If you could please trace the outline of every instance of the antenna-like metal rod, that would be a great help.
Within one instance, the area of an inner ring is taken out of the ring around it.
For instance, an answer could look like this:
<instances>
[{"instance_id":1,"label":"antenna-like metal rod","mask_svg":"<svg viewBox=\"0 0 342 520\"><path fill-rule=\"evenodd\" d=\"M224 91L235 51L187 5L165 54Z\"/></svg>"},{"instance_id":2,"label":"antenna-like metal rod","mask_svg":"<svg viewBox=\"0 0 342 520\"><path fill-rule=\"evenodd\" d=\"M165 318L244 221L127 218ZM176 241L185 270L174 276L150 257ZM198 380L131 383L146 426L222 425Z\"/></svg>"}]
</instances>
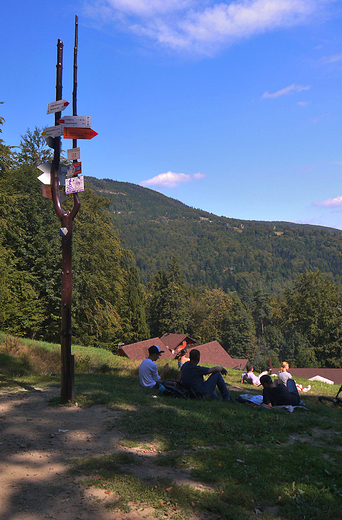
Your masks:
<instances>
[{"instance_id":1,"label":"antenna-like metal rod","mask_svg":"<svg viewBox=\"0 0 342 520\"><path fill-rule=\"evenodd\" d=\"M59 192L59 171L60 159L61 143L61 139L58 135L58 137L54 137L54 158L52 164L51 173L52 195L53 202L56 213L59 219L61 219L63 214L63 210L61 206ZM56 101L62 100L62 81L63 59L63 42L58 39L57 44L57 54L56 77ZM57 121L61 118L61 112L57 112L55 115L55 125L58 125Z\"/></svg>"},{"instance_id":2,"label":"antenna-like metal rod","mask_svg":"<svg viewBox=\"0 0 342 520\"><path fill-rule=\"evenodd\" d=\"M74 52L73 75L73 92L72 96L73 110L73 116L77 116L77 64L78 42L78 17L76 14L75 19L75 35ZM75 138L73 141L73 148L77 148L77 141Z\"/></svg>"}]
</instances>

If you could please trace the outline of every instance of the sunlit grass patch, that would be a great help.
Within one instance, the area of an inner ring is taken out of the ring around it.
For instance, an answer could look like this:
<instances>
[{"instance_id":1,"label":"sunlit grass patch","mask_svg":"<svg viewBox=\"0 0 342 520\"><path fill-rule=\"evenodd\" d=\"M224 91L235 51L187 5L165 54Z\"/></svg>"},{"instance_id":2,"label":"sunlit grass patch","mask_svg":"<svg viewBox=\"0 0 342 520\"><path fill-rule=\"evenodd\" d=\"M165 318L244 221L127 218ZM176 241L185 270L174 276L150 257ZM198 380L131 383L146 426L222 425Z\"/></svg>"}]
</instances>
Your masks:
<instances>
[{"instance_id":1,"label":"sunlit grass patch","mask_svg":"<svg viewBox=\"0 0 342 520\"><path fill-rule=\"evenodd\" d=\"M74 474L80 473L88 477L81 482L84 487L94 487L103 491L107 496L106 506L110 509L125 512L129 512L133 506L137 510L143 511L145 507L153 508L155 517L162 515L175 520L188 518L193 511L207 511L207 513L220 514L227 519L249 518L248 513L243 509L249 508L252 500L249 494L236 489L236 481L226 482L224 488L215 489L204 485L200 489L190 485L177 485L168 478L148 479L140 479L131 474L123 465L136 463L135 458L127 456L115 457L104 457L94 460L82 460L74 461Z\"/></svg>"}]
</instances>

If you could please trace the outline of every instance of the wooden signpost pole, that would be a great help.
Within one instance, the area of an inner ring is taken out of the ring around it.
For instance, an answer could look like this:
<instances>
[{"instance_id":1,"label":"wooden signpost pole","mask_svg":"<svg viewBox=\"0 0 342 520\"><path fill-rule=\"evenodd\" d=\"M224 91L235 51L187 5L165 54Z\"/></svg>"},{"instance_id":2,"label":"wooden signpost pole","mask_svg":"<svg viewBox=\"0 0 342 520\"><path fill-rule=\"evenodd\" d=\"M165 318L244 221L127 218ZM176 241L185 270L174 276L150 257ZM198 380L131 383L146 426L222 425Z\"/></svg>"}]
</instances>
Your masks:
<instances>
[{"instance_id":1,"label":"wooden signpost pole","mask_svg":"<svg viewBox=\"0 0 342 520\"><path fill-rule=\"evenodd\" d=\"M57 45L56 101L47 104L47 114L55 113L55 127L46 127L41 135L45 135L48 145L54 149L54 156L50 171L49 162L37 166L43 173L39 178L44 184L51 185L51 192L49 189L43 190L43 195L52 199L55 211L61 223L60 231L62 238L62 271L61 312L62 316L61 331L61 403L66 403L74 400L74 357L71 353L71 340L72 336L71 317L72 293L72 248L73 222L80 208L78 192L84 191L83 176L77 177L81 173L80 150L77 146L77 139L91 139L98 134L90 126L91 116L77 116L77 63L78 41L78 17L75 16L74 72L73 77L73 115L61 118L61 112L70 104L62 98L63 41L58 40ZM73 160L74 165L70 178L65 179L68 174L66 165L60 165L61 135L65 138L73 139L73 148L67 151L69 160ZM65 197L59 190L59 184L63 178L65 181L65 193L73 193L74 205L71 211L63 209L61 202L61 195Z\"/></svg>"},{"instance_id":2,"label":"wooden signpost pole","mask_svg":"<svg viewBox=\"0 0 342 520\"><path fill-rule=\"evenodd\" d=\"M62 314L61 335L61 404L74 400L74 359L71 353L71 339L72 335L71 320L72 276L72 243L73 221L79 211L80 205L78 195L74 193L74 205L72 210L65 211L61 204L59 190L59 181L58 176L60 159L61 137L54 137L54 157L51 170L52 196L55 211L61 223L62 245L62 301L61 310ZM63 43L58 39L57 48L57 68L56 91L56 101L62 100L62 75ZM55 114L55 125L58 125L57 121L61 118L61 111Z\"/></svg>"}]
</instances>

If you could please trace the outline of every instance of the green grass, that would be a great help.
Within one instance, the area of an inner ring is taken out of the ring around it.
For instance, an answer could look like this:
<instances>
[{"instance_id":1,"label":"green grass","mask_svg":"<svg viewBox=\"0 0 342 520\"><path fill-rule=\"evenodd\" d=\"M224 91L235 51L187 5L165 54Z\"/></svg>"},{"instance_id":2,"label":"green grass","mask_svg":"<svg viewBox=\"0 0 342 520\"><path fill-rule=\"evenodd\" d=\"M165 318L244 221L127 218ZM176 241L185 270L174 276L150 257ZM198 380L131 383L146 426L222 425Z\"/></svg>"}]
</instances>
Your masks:
<instances>
[{"instance_id":1,"label":"green grass","mask_svg":"<svg viewBox=\"0 0 342 520\"><path fill-rule=\"evenodd\" d=\"M327 409L318 402L317 395L334 395L339 387L313 381L311 392L302 395L308 410L296 409L292 414L283 409L266 409L238 403L228 404L206 400L181 400L157 395L152 391L145 391L139 387L137 376L139 363L117 357L105 351L75 347L75 357L83 362L76 363L75 389L78 406L87 407L99 404L119 412L113 421L106 421L105 428L121 433L119 444L122 450L96 458L75 459L70 463L74 477L83 487L94 486L106 490L110 493L107 503L111 509L128 513L133 507L143 512L145 507L152 507L156 518L186 519L193 512L211 519L248 520L252 518L294 520L326 520L339 518L342 505L342 408L335 410ZM0 370L2 388L59 384L59 375L33 374L30 368L32 361L25 348L26 362L21 359L19 346L15 357L6 345L0 351L2 364ZM149 463L156 471L171 470L188 476L189 485L177 485L171 476L153 477L144 474L145 461L140 454L153 453ZM240 373L230 369L225 381L234 385L239 384ZM242 392L231 391L234 398L240 393L260 393L259 389L245 385ZM39 344L40 348L53 354L56 348ZM178 372L173 361L169 377L174 378ZM132 468L141 469L141 477L136 476ZM191 481L200 483L201 487L191 485ZM11 373L19 370L15 378ZM85 370L87 364L91 373Z\"/></svg>"}]
</instances>

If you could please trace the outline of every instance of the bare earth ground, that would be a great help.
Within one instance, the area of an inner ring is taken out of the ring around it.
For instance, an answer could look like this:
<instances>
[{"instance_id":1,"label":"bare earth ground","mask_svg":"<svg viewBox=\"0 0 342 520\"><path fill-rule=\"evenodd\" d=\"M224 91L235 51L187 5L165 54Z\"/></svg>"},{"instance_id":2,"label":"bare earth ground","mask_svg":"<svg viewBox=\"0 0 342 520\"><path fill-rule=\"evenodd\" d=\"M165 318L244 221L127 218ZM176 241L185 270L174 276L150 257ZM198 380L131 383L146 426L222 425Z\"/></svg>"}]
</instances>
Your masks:
<instances>
[{"instance_id":1,"label":"bare earth ground","mask_svg":"<svg viewBox=\"0 0 342 520\"><path fill-rule=\"evenodd\" d=\"M106 427L109 420L112 424L121 412L102 406L95 406L83 409L76 406L51 406L47 403L53 397L60 395L58 387L46 390L40 389L0 393L0 520L102 520L117 519L136 520L144 518L148 520L156 519L152 508L140 508L132 502L130 513L125 513L106 509L105 505L111 498L105 489L90 488L85 490L75 477L69 474L70 469L67 462L74 457L98 457L127 449L118 445L121 434L114 429L110 430ZM153 465L153 459L156 454L152 450L132 449L134 453L143 460L143 465L130 466L126 469L139 477L165 475L178 484L189 484L199 489L210 489L204 484L191 481L188 477L187 471L161 468ZM189 520L208 519L205 515L200 516L194 513Z\"/></svg>"}]
</instances>

